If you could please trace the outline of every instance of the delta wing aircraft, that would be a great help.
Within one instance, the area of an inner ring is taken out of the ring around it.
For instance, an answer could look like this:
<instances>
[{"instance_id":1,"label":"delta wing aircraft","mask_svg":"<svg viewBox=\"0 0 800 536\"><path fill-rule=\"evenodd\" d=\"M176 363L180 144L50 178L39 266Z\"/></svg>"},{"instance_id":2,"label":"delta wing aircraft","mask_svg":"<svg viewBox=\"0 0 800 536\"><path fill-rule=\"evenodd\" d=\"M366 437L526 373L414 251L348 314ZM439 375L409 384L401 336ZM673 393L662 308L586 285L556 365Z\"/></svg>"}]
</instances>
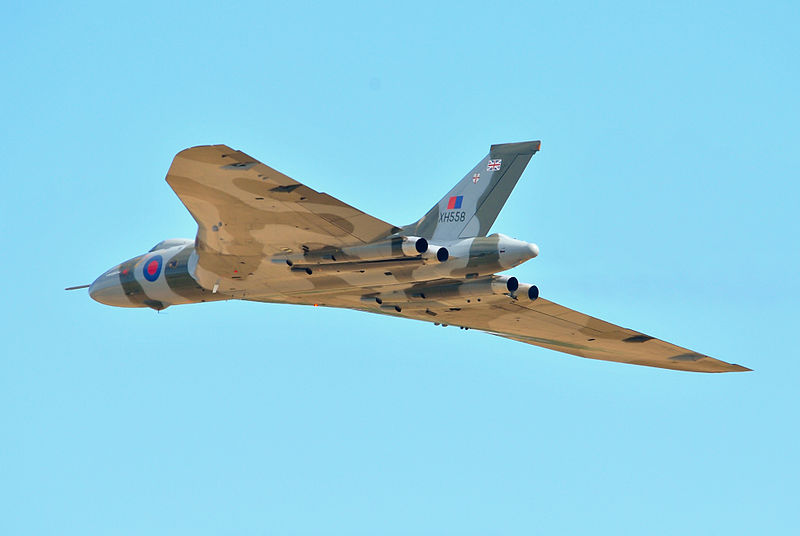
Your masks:
<instances>
[{"instance_id":1,"label":"delta wing aircraft","mask_svg":"<svg viewBox=\"0 0 800 536\"><path fill-rule=\"evenodd\" d=\"M396 227L296 181L243 153L223 145L191 147L177 154L165 178L199 225L195 239L166 239L147 251L108 270L88 286L90 296L100 303L121 307L148 307L159 311L171 305L234 299L345 308L482 331L521 342L587 358L686 371L709 372L747 371L751 369L725 362L592 317L541 298L537 286L519 282L515 277L497 274L538 256L537 245L488 232L528 163L541 146L539 141L492 145L489 153L416 223Z\"/></svg>"}]
</instances>

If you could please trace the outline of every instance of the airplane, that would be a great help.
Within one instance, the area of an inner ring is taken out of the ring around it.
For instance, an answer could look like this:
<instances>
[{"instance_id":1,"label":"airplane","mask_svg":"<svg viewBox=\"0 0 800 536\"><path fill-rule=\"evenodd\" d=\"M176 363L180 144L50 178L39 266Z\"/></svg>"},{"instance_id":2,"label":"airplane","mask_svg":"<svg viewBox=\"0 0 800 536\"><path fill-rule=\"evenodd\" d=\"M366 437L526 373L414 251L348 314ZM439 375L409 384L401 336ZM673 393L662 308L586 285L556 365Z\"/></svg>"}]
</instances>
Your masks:
<instances>
[{"instance_id":1,"label":"airplane","mask_svg":"<svg viewBox=\"0 0 800 536\"><path fill-rule=\"evenodd\" d=\"M507 275L497 275L539 255L539 246L489 231L541 141L492 145L488 154L417 222L399 227L367 214L327 194L313 190L240 151L221 145L189 147L176 155L165 179L198 223L196 239L164 239L147 252L112 267L90 284L66 289L87 288L92 300L115 307L145 307L160 311L172 305L233 299L344 308L480 331L556 351L587 358L684 371L705 372L750 371L744 366L728 363L570 309L540 297L538 287Z\"/></svg>"}]
</instances>

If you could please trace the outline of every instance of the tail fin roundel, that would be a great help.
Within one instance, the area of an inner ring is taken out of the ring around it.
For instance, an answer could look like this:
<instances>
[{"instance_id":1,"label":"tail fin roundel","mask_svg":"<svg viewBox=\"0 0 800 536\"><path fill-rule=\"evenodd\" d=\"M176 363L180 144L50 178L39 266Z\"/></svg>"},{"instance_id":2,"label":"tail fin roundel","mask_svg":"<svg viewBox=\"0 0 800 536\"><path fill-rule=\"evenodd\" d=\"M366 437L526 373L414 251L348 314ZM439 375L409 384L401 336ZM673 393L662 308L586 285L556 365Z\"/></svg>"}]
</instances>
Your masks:
<instances>
[{"instance_id":1,"label":"tail fin roundel","mask_svg":"<svg viewBox=\"0 0 800 536\"><path fill-rule=\"evenodd\" d=\"M403 232L439 242L461 238L486 236L488 232L531 158L540 148L540 141L492 145L489 154L484 158L434 206L417 222L403 228Z\"/></svg>"}]
</instances>

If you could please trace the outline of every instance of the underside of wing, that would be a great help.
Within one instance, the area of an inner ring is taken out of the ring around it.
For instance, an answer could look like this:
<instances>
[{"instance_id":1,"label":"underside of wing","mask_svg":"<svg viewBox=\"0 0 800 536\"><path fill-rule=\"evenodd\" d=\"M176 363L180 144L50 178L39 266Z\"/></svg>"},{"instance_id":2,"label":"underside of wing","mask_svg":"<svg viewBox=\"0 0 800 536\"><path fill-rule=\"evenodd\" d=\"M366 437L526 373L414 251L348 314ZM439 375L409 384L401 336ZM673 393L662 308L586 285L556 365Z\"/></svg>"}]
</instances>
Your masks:
<instances>
[{"instance_id":1,"label":"underside of wing","mask_svg":"<svg viewBox=\"0 0 800 536\"><path fill-rule=\"evenodd\" d=\"M234 266L246 266L241 272L253 272L264 259L275 254L301 253L309 249L367 243L396 232L398 228L362 212L324 193L315 191L245 154L223 145L190 147L175 156L166 179L198 224L197 248L201 273L229 276Z\"/></svg>"},{"instance_id":2,"label":"underside of wing","mask_svg":"<svg viewBox=\"0 0 800 536\"><path fill-rule=\"evenodd\" d=\"M425 311L402 310L403 316L432 321L429 313L437 313L436 321L443 324L482 330L503 337L565 353L587 358L676 370L700 372L730 372L751 370L739 365L727 363L632 330L621 327L570 309L541 298L534 301L525 301L504 296L495 301L469 304L458 308L446 307L438 311L430 308Z\"/></svg>"},{"instance_id":3,"label":"underside of wing","mask_svg":"<svg viewBox=\"0 0 800 536\"><path fill-rule=\"evenodd\" d=\"M751 370L742 366L725 362L632 330L618 326L540 298L533 301L508 295L457 296L441 299L412 299L405 302L388 302L367 304L358 290L342 293L315 296L310 300L297 297L275 300L257 300L315 304L355 309L363 311L419 320L449 326L480 330L499 336L565 353L587 358L683 371L706 372L730 372ZM443 282L437 284L463 284L457 281Z\"/></svg>"}]
</instances>

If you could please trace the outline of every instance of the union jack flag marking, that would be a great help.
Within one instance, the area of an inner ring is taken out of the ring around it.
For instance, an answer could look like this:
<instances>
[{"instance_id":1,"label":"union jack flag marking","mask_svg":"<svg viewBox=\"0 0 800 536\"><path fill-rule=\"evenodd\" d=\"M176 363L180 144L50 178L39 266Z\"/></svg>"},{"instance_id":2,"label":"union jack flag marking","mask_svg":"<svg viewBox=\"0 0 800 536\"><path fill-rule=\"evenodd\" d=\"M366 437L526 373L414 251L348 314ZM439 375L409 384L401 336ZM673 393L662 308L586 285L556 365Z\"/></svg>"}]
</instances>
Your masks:
<instances>
[{"instance_id":1,"label":"union jack flag marking","mask_svg":"<svg viewBox=\"0 0 800 536\"><path fill-rule=\"evenodd\" d=\"M480 173L475 173L472 178L473 183L476 185L480 178Z\"/></svg>"},{"instance_id":2,"label":"union jack flag marking","mask_svg":"<svg viewBox=\"0 0 800 536\"><path fill-rule=\"evenodd\" d=\"M493 159L488 161L487 167L487 171L496 171L500 169L502 163L502 159Z\"/></svg>"}]
</instances>

